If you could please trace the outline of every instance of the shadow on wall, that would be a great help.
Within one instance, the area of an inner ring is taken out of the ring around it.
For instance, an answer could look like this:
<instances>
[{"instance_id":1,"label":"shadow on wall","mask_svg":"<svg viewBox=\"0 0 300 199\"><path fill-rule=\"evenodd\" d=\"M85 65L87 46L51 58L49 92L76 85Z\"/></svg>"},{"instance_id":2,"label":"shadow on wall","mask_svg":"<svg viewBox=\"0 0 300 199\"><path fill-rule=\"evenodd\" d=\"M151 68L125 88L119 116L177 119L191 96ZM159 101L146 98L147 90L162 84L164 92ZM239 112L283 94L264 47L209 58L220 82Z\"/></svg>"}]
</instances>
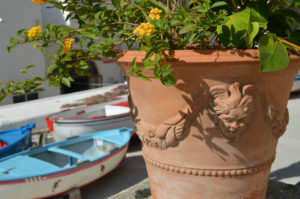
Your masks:
<instances>
[{"instance_id":1,"label":"shadow on wall","mask_svg":"<svg viewBox=\"0 0 300 199\"><path fill-rule=\"evenodd\" d=\"M279 180L288 178L293 177L300 176L300 161L295 163L294 163L287 167L274 171L270 174L270 179L275 180Z\"/></svg>"},{"instance_id":2,"label":"shadow on wall","mask_svg":"<svg viewBox=\"0 0 300 199\"><path fill-rule=\"evenodd\" d=\"M42 12L42 25L44 26L46 23L58 25L67 25L65 21L65 19L63 13L59 10L55 8L47 8L48 4L41 6Z\"/></svg>"}]
</instances>

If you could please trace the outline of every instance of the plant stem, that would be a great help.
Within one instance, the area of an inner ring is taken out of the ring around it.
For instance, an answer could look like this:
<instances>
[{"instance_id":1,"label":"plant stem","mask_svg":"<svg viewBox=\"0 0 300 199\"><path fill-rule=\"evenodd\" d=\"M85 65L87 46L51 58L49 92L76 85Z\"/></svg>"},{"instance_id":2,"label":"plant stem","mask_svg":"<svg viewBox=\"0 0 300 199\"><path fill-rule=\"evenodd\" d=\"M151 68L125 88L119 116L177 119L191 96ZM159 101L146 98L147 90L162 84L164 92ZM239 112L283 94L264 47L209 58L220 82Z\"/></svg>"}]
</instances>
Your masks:
<instances>
[{"instance_id":1,"label":"plant stem","mask_svg":"<svg viewBox=\"0 0 300 199\"><path fill-rule=\"evenodd\" d=\"M173 0L173 5L172 12L175 12L177 6L178 0L174 1Z\"/></svg>"},{"instance_id":2,"label":"plant stem","mask_svg":"<svg viewBox=\"0 0 300 199\"><path fill-rule=\"evenodd\" d=\"M288 41L282 38L278 37L276 38L283 43L284 43L293 47L297 49L298 50L300 50L300 46L299 46Z\"/></svg>"},{"instance_id":3,"label":"plant stem","mask_svg":"<svg viewBox=\"0 0 300 199\"><path fill-rule=\"evenodd\" d=\"M137 26L138 24L126 22L116 22L111 24L121 24L132 25Z\"/></svg>"},{"instance_id":4,"label":"plant stem","mask_svg":"<svg viewBox=\"0 0 300 199\"><path fill-rule=\"evenodd\" d=\"M237 5L235 0L232 0L232 3L237 13L238 12L239 12Z\"/></svg>"}]
</instances>

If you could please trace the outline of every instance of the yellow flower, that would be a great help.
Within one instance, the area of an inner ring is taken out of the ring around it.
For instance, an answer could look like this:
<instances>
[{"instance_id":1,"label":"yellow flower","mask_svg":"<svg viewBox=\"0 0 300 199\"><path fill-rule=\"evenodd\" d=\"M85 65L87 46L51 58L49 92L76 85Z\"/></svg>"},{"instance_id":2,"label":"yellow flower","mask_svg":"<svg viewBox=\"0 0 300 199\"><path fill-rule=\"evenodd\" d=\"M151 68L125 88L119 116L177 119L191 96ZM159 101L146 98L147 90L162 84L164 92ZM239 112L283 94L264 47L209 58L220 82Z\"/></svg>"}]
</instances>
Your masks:
<instances>
[{"instance_id":1,"label":"yellow flower","mask_svg":"<svg viewBox=\"0 0 300 199\"><path fill-rule=\"evenodd\" d=\"M151 23L147 22L148 23L141 23L140 26L139 26L135 29L133 33L141 37L146 35L147 36L148 36L153 33L154 33L154 27Z\"/></svg>"},{"instance_id":2,"label":"yellow flower","mask_svg":"<svg viewBox=\"0 0 300 199\"><path fill-rule=\"evenodd\" d=\"M41 27L40 25L32 27L29 31L28 29L27 33L29 38L32 38L37 36L42 32Z\"/></svg>"},{"instance_id":3,"label":"yellow flower","mask_svg":"<svg viewBox=\"0 0 300 199\"><path fill-rule=\"evenodd\" d=\"M37 3L38 6L39 4L39 6L43 4L46 4L46 0L32 0L32 3Z\"/></svg>"},{"instance_id":4,"label":"yellow flower","mask_svg":"<svg viewBox=\"0 0 300 199\"><path fill-rule=\"evenodd\" d=\"M162 12L163 11L157 8L155 8L151 10L149 16L149 18L153 20L154 19L160 19L160 15Z\"/></svg>"},{"instance_id":5,"label":"yellow flower","mask_svg":"<svg viewBox=\"0 0 300 199\"><path fill-rule=\"evenodd\" d=\"M76 39L70 38L66 38L64 41L63 46L63 50L67 55L70 51L70 47L71 48L73 43L75 40Z\"/></svg>"}]
</instances>

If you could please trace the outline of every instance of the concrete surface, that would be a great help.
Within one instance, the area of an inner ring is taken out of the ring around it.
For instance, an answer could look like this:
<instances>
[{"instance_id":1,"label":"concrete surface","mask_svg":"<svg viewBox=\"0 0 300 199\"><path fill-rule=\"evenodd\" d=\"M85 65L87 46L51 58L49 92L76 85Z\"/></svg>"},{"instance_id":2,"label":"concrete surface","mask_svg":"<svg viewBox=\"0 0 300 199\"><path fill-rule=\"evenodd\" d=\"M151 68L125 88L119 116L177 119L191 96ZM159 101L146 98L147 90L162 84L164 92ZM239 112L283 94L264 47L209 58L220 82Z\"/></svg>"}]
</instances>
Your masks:
<instances>
[{"instance_id":1,"label":"concrete surface","mask_svg":"<svg viewBox=\"0 0 300 199\"><path fill-rule=\"evenodd\" d=\"M278 143L277 150L276 159L272 166L270 177L270 179L279 181L290 184L295 184L300 182L300 93L296 93L291 95L288 103L288 107L290 116L290 121L288 125L287 130L284 135L280 138Z\"/></svg>"},{"instance_id":2,"label":"concrete surface","mask_svg":"<svg viewBox=\"0 0 300 199\"><path fill-rule=\"evenodd\" d=\"M271 180L269 183L267 192L266 199L300 199L300 187L298 187L280 182ZM143 181L132 187L108 198L109 199L152 199L150 190L149 185L148 179L143 180Z\"/></svg>"}]
</instances>

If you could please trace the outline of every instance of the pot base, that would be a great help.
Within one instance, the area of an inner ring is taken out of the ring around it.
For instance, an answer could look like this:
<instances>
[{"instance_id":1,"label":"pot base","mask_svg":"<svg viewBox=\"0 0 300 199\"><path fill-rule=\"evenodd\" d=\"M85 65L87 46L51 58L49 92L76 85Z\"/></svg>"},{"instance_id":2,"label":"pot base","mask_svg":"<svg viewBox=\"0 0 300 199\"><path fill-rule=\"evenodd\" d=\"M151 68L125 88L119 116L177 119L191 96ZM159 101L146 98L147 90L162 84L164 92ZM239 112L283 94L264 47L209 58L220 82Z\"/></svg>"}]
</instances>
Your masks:
<instances>
[{"instance_id":1,"label":"pot base","mask_svg":"<svg viewBox=\"0 0 300 199\"><path fill-rule=\"evenodd\" d=\"M147 170L149 177L149 181L152 195L153 199L160 199L165 198L180 199L187 198L193 199L196 195L198 199L220 199L220 195L223 199L265 199L268 182L268 178L270 171L270 167L258 173L252 175L232 177L197 176L182 174L169 171L166 171L151 164L147 163Z\"/></svg>"}]
</instances>

